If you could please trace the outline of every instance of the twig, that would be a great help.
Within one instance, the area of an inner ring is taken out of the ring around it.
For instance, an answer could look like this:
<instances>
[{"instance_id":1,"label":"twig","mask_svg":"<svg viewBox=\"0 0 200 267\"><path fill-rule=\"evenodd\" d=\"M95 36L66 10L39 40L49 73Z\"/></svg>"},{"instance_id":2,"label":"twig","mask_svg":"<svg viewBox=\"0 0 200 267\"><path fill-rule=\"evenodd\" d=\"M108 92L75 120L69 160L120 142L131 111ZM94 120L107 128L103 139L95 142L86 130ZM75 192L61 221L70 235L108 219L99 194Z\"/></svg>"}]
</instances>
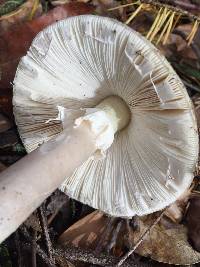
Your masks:
<instances>
[{"instance_id":1,"label":"twig","mask_svg":"<svg viewBox=\"0 0 200 267\"><path fill-rule=\"evenodd\" d=\"M41 224L42 229L45 236L47 249L48 251L49 256L52 263L55 264L55 260L53 256L53 249L51 241L49 234L47 220L45 216L44 211L42 206L41 205L38 209L39 216Z\"/></svg>"},{"instance_id":2,"label":"twig","mask_svg":"<svg viewBox=\"0 0 200 267\"><path fill-rule=\"evenodd\" d=\"M188 82L183 79L182 80L183 84L191 90L193 90L197 92L200 92L200 88Z\"/></svg>"},{"instance_id":3,"label":"twig","mask_svg":"<svg viewBox=\"0 0 200 267\"><path fill-rule=\"evenodd\" d=\"M177 7L163 3L157 2L153 0L140 0L142 4L143 3L150 4L150 5L161 8L162 7L164 7L173 11L179 14L184 15L191 19L191 20L195 20L200 21L200 17L193 14L192 13Z\"/></svg>"},{"instance_id":4,"label":"twig","mask_svg":"<svg viewBox=\"0 0 200 267\"><path fill-rule=\"evenodd\" d=\"M109 11L115 10L119 8L122 8L129 5L129 6L138 4L139 5L144 4L148 4L152 6L156 7L160 9L161 8L166 8L177 13L181 15L187 16L190 20L195 21L200 21L200 17L195 15L194 14L190 12L174 6L165 3L154 1L156 0L140 0L140 2L134 2L130 4L126 5L120 5L116 7L109 9Z\"/></svg>"},{"instance_id":5,"label":"twig","mask_svg":"<svg viewBox=\"0 0 200 267\"><path fill-rule=\"evenodd\" d=\"M197 7L197 5L182 1L176 0L160 0L160 2L162 2L166 4L171 4L175 6L179 5L178 6L180 7L189 11L189 10L192 11L190 10L199 11L200 9L198 5Z\"/></svg>"},{"instance_id":6,"label":"twig","mask_svg":"<svg viewBox=\"0 0 200 267\"><path fill-rule=\"evenodd\" d=\"M42 250L38 244L36 244L36 251L38 255L42 258L47 265L47 266L52 267L58 267L53 263L52 263L48 255ZM27 241L28 243L25 244L24 247L26 250L27 248L31 249L32 238L31 237L28 232L24 226L21 226L20 229L21 230L23 235Z\"/></svg>"},{"instance_id":7,"label":"twig","mask_svg":"<svg viewBox=\"0 0 200 267\"><path fill-rule=\"evenodd\" d=\"M128 248L131 249L130 234L131 233L130 220L129 219L125 219L126 228L127 232L127 236Z\"/></svg>"},{"instance_id":8,"label":"twig","mask_svg":"<svg viewBox=\"0 0 200 267\"><path fill-rule=\"evenodd\" d=\"M34 229L32 244L32 267L36 267L37 266L36 257L36 237L37 233Z\"/></svg>"},{"instance_id":9,"label":"twig","mask_svg":"<svg viewBox=\"0 0 200 267\"><path fill-rule=\"evenodd\" d=\"M36 251L38 255L42 258L47 265L49 267L57 267L56 265L52 263L48 256L39 246L40 245L36 245ZM28 250L26 249L30 250L32 249L32 245L29 243L24 243L23 245L23 249Z\"/></svg>"},{"instance_id":10,"label":"twig","mask_svg":"<svg viewBox=\"0 0 200 267\"><path fill-rule=\"evenodd\" d=\"M18 261L18 267L22 267L22 257L21 250L21 246L19 238L19 234L18 229L15 233L15 243L17 251Z\"/></svg>"},{"instance_id":11,"label":"twig","mask_svg":"<svg viewBox=\"0 0 200 267\"><path fill-rule=\"evenodd\" d=\"M112 266L112 267L116 265L118 261L118 258L110 255L106 255L102 254L96 255L94 252L90 251L83 250L79 248L67 247L65 245L65 248L59 247L55 248L54 251L56 257L63 257L68 260L75 261L79 261L96 265L103 266ZM126 267L145 267L148 265L147 264L140 262L138 263L131 259L129 259L121 266ZM152 266L150 267L153 267L153 263ZM90 264L86 265L89 266L89 265ZM149 263L148 266L149 267Z\"/></svg>"},{"instance_id":12,"label":"twig","mask_svg":"<svg viewBox=\"0 0 200 267\"><path fill-rule=\"evenodd\" d=\"M127 259L137 248L143 241L147 235L160 220L162 217L166 209L164 209L155 221L142 235L136 243L134 247L128 252L123 256L116 266L122 266L122 265Z\"/></svg>"}]
</instances>

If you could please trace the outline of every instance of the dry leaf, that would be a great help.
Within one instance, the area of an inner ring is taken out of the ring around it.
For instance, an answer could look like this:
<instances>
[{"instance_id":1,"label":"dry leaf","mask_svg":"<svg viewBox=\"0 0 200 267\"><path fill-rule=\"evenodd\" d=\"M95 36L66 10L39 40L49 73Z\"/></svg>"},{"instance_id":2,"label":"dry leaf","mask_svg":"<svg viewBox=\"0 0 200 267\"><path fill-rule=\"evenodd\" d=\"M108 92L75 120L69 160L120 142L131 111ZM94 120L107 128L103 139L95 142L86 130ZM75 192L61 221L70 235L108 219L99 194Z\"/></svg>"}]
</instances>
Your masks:
<instances>
[{"instance_id":1,"label":"dry leaf","mask_svg":"<svg viewBox=\"0 0 200 267\"><path fill-rule=\"evenodd\" d=\"M146 237L136 251L139 255L143 256L147 256L159 262L178 265L185 265L194 264L200 261L200 253L196 252L190 245L187 240L187 228L183 225L177 224L170 222L163 218L160 223L159 223L148 233ZM132 232L131 236L131 240L132 244L135 244L144 232L152 225L155 220L155 214L153 214L139 219L139 230Z\"/></svg>"},{"instance_id":2,"label":"dry leaf","mask_svg":"<svg viewBox=\"0 0 200 267\"><path fill-rule=\"evenodd\" d=\"M188 209L186 218L188 233L189 242L190 242L193 248L199 252L200 252L200 195L195 197L190 200L190 204Z\"/></svg>"},{"instance_id":3,"label":"dry leaf","mask_svg":"<svg viewBox=\"0 0 200 267\"><path fill-rule=\"evenodd\" d=\"M182 58L187 59L197 60L198 58L194 51L190 45L189 47L187 41L183 39L180 35L174 34L170 34L170 35L167 41L167 45L175 45L176 49L177 50L173 52L176 53L178 53Z\"/></svg>"},{"instance_id":4,"label":"dry leaf","mask_svg":"<svg viewBox=\"0 0 200 267\"><path fill-rule=\"evenodd\" d=\"M36 35L40 31L47 26L59 20L72 16L91 13L95 9L90 5L83 3L74 2L57 7L50 11L46 14L40 17L29 22L27 22L12 28L12 30L7 31L0 34L0 69L2 73L0 84L0 88L11 88L12 86L11 82L13 81L16 69L19 61L22 56L25 55L33 39Z\"/></svg>"},{"instance_id":5,"label":"dry leaf","mask_svg":"<svg viewBox=\"0 0 200 267\"><path fill-rule=\"evenodd\" d=\"M35 0L29 0L24 2L19 8L12 12L0 17L0 32L8 30L10 27L14 26L14 24L25 21L27 20L29 16L33 9L35 2ZM34 13L34 18L37 17L42 14L42 5L39 3Z\"/></svg>"},{"instance_id":6,"label":"dry leaf","mask_svg":"<svg viewBox=\"0 0 200 267\"><path fill-rule=\"evenodd\" d=\"M62 245L72 245L76 247L95 249L97 245L99 239L101 235L105 229L107 220L108 217L103 214L102 212L96 211L95 211L85 217L74 224L70 227L60 236L59 241Z\"/></svg>"},{"instance_id":7,"label":"dry leaf","mask_svg":"<svg viewBox=\"0 0 200 267\"><path fill-rule=\"evenodd\" d=\"M150 231L136 251L139 255L149 257L159 262L181 265L193 264L200 261L200 253L196 252L190 245L187 240L187 228L183 225L174 223L166 218L162 218L160 222ZM95 249L105 230L107 229L108 217L101 212L95 211L77 222L66 230L59 238L59 242L63 245L85 248L90 249ZM138 241L142 235L154 222L158 213L154 213L154 214L142 217L135 217L138 226L136 230L131 227L126 228L126 222L122 219L121 231L119 231L116 241L111 252L120 251L119 256L122 251L124 251L128 246L130 250ZM110 240L107 240L107 246L112 242L114 230L110 236ZM129 240L125 237L129 234Z\"/></svg>"}]
</instances>

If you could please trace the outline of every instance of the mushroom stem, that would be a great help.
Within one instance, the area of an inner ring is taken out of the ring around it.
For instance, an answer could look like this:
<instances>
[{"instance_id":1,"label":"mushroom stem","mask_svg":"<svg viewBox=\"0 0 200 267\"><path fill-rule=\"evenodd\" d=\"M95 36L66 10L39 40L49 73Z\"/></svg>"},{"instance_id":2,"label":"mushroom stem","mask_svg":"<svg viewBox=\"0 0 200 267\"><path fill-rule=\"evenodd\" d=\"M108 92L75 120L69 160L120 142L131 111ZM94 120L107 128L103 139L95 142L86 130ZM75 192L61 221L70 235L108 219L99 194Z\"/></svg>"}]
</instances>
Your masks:
<instances>
[{"instance_id":1,"label":"mushroom stem","mask_svg":"<svg viewBox=\"0 0 200 267\"><path fill-rule=\"evenodd\" d=\"M17 229L20 224L52 193L55 189L59 187L66 177L72 175L73 171L92 155L96 149L95 144L95 139L92 133L85 123L76 128L69 129L54 139L44 144L39 148L28 155L10 167L1 174L0 181L0 242L1 242Z\"/></svg>"},{"instance_id":2,"label":"mushroom stem","mask_svg":"<svg viewBox=\"0 0 200 267\"><path fill-rule=\"evenodd\" d=\"M117 96L111 96L106 98L97 105L97 109L98 108L106 112L107 116L108 116L113 127L115 133L120 130L121 130L127 126L130 120L130 119L131 114L129 108L122 98L121 98Z\"/></svg>"},{"instance_id":3,"label":"mushroom stem","mask_svg":"<svg viewBox=\"0 0 200 267\"><path fill-rule=\"evenodd\" d=\"M75 169L88 159L97 149L97 140L99 137L99 133L94 132L90 124L84 118L81 123L76 127L71 126L71 128L66 129L60 135L45 143L22 159L1 173L0 182L0 243L18 228L17 227L52 193L52 192L61 185L64 180L72 175ZM110 120L115 122L116 130L120 129L125 126L121 121L120 113L122 116L122 121L125 114L122 107L122 100L116 100L114 96L115 101L109 99L98 105L98 109L106 109L106 116L110 116ZM94 124L99 124L94 118ZM117 103L115 109L113 103Z\"/></svg>"}]
</instances>

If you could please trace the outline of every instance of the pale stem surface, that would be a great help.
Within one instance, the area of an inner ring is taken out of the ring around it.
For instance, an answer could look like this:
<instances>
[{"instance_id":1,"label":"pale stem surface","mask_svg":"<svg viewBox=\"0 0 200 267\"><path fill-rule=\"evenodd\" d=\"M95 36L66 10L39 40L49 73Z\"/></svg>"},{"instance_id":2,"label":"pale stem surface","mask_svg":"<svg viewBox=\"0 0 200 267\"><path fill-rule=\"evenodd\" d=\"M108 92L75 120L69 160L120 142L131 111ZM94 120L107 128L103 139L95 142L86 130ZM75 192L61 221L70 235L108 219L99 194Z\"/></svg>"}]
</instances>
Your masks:
<instances>
[{"instance_id":1,"label":"pale stem surface","mask_svg":"<svg viewBox=\"0 0 200 267\"><path fill-rule=\"evenodd\" d=\"M95 139L88 127L87 128L83 122L77 129L72 128L64 131L63 133L52 140L46 143L10 167L1 174L0 181L0 233L0 242L1 242L17 229L20 224L52 193L55 189L59 187L66 177L72 175L73 171L92 155L95 150Z\"/></svg>"}]
</instances>

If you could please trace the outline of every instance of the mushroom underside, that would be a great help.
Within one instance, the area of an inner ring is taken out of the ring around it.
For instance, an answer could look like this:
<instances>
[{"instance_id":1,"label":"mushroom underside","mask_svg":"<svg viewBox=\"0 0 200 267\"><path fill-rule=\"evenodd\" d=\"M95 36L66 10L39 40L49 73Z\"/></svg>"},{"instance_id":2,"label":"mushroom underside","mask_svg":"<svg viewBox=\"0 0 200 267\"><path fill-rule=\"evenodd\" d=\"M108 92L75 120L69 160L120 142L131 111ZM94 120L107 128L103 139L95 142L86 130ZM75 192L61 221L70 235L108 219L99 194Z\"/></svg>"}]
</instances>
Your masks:
<instances>
[{"instance_id":1,"label":"mushroom underside","mask_svg":"<svg viewBox=\"0 0 200 267\"><path fill-rule=\"evenodd\" d=\"M111 95L116 95L123 99L131 111L131 121L126 128L116 133L112 146L107 150L106 157L100 160L90 158L81 166L77 169L71 177L67 177L60 188L71 197L114 216L128 216L148 214L161 209L175 201L191 184L198 153L198 137L196 123L190 99L182 83L168 62L153 45L139 34L123 24L109 18L88 15L70 18L56 23L42 31L34 40L26 56L22 58L17 70L14 82L14 112L20 135L28 152L32 151L40 145L58 134L85 113L85 109L94 107L102 100ZM65 107L65 120L58 116L58 107Z\"/></svg>"}]
</instances>

